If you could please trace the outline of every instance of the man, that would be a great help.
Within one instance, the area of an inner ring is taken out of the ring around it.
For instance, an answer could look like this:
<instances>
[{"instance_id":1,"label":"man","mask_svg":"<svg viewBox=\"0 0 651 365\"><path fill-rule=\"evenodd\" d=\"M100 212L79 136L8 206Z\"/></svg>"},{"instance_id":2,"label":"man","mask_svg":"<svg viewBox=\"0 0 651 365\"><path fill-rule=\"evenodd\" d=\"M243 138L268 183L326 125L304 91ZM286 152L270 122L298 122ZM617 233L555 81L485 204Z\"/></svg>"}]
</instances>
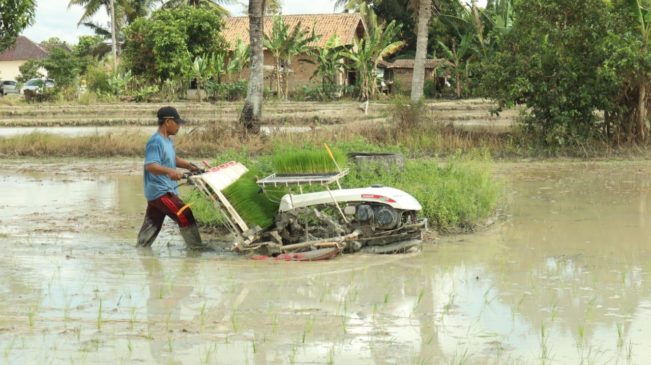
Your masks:
<instances>
[{"instance_id":1,"label":"man","mask_svg":"<svg viewBox=\"0 0 651 365\"><path fill-rule=\"evenodd\" d=\"M204 247L201 241L200 234L191 210L178 196L178 182L182 177L182 173L176 170L176 166L192 171L199 170L197 166L176 156L173 142L170 137L177 134L181 125L185 123L175 108L169 106L160 108L157 113L159 127L156 133L151 136L146 146L144 169L144 191L148 204L143 224L138 236L137 247L150 247L156 238L161 229L165 216L172 218L179 226L181 234L187 246L194 249Z\"/></svg>"}]
</instances>

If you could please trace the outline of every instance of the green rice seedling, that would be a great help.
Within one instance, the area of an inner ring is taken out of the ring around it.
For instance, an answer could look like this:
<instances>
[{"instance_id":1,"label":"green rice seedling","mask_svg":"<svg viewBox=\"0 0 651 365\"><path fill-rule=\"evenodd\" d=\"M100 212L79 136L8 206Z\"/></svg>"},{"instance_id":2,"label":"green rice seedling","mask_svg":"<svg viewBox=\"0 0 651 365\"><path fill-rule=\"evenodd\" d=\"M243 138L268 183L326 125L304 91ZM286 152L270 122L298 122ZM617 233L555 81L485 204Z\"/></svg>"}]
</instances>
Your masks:
<instances>
[{"instance_id":1,"label":"green rice seedling","mask_svg":"<svg viewBox=\"0 0 651 365\"><path fill-rule=\"evenodd\" d=\"M544 323L541 323L540 332L540 359L542 364L547 364L550 359L550 350L548 344L549 334L547 329Z\"/></svg>"},{"instance_id":2,"label":"green rice seedling","mask_svg":"<svg viewBox=\"0 0 651 365\"><path fill-rule=\"evenodd\" d=\"M203 330L204 328L206 316L206 303L204 302L201 308L200 313L200 329Z\"/></svg>"},{"instance_id":3,"label":"green rice seedling","mask_svg":"<svg viewBox=\"0 0 651 365\"><path fill-rule=\"evenodd\" d=\"M617 335L617 349L620 350L623 348L624 344L624 331L623 326L621 323L617 323L616 325Z\"/></svg>"},{"instance_id":4,"label":"green rice seedling","mask_svg":"<svg viewBox=\"0 0 651 365\"><path fill-rule=\"evenodd\" d=\"M102 300L101 297L99 300L99 304L96 322L96 326L99 331L101 331L102 325Z\"/></svg>"},{"instance_id":5,"label":"green rice seedling","mask_svg":"<svg viewBox=\"0 0 651 365\"><path fill-rule=\"evenodd\" d=\"M332 346L329 351L328 353L328 357L327 364L331 365L334 364L335 350L334 346Z\"/></svg>"},{"instance_id":6,"label":"green rice seedling","mask_svg":"<svg viewBox=\"0 0 651 365\"><path fill-rule=\"evenodd\" d=\"M239 328L238 324L238 321L236 317L236 313L234 310L231 316L231 321L233 332L237 333Z\"/></svg>"},{"instance_id":7,"label":"green rice seedling","mask_svg":"<svg viewBox=\"0 0 651 365\"><path fill-rule=\"evenodd\" d=\"M183 195L183 200L189 205L191 205L193 215L199 224L213 226L224 225L225 219L221 213L214 207L213 202L208 199L197 190L193 190L186 195Z\"/></svg>"},{"instance_id":8,"label":"green rice seedling","mask_svg":"<svg viewBox=\"0 0 651 365\"><path fill-rule=\"evenodd\" d=\"M133 329L134 327L135 322L136 318L136 307L131 307L129 310L129 329Z\"/></svg>"},{"instance_id":9,"label":"green rice seedling","mask_svg":"<svg viewBox=\"0 0 651 365\"><path fill-rule=\"evenodd\" d=\"M275 313L272 318L272 333L275 334L278 328L278 318L277 313Z\"/></svg>"},{"instance_id":10,"label":"green rice seedling","mask_svg":"<svg viewBox=\"0 0 651 365\"><path fill-rule=\"evenodd\" d=\"M216 346L213 342L213 344L209 345L201 355L200 353L200 363L208 365L207 364L211 363L213 353L216 352Z\"/></svg>"},{"instance_id":11,"label":"green rice seedling","mask_svg":"<svg viewBox=\"0 0 651 365\"><path fill-rule=\"evenodd\" d=\"M35 318L37 310L38 309L36 305L32 305L34 306L30 306L28 310L28 323L30 328L33 328L35 323Z\"/></svg>"},{"instance_id":12,"label":"green rice seedling","mask_svg":"<svg viewBox=\"0 0 651 365\"><path fill-rule=\"evenodd\" d=\"M272 159L272 163L274 171L279 174L312 174L332 172L337 172L339 168L346 166L347 160L346 156L341 150L335 149L330 149L332 153L332 158L325 146L305 146L302 148L285 148L274 152Z\"/></svg>"},{"instance_id":13,"label":"green rice seedling","mask_svg":"<svg viewBox=\"0 0 651 365\"><path fill-rule=\"evenodd\" d=\"M417 306L421 303L424 296L425 290L424 288L421 288L418 295L416 305Z\"/></svg>"},{"instance_id":14,"label":"green rice seedling","mask_svg":"<svg viewBox=\"0 0 651 365\"><path fill-rule=\"evenodd\" d=\"M235 182L222 191L225 196L245 222L252 227L257 225L262 228L266 228L270 226L274 223L274 219L278 210L279 204L269 199L263 192L256 182L258 178L255 170L250 170Z\"/></svg>"},{"instance_id":15,"label":"green rice seedling","mask_svg":"<svg viewBox=\"0 0 651 365\"><path fill-rule=\"evenodd\" d=\"M292 345L290 354L289 356L289 360L290 364L295 364L295 360L297 352L297 348L296 345Z\"/></svg>"},{"instance_id":16,"label":"green rice seedling","mask_svg":"<svg viewBox=\"0 0 651 365\"><path fill-rule=\"evenodd\" d=\"M626 358L628 363L631 363L633 354L633 346L631 341L629 339L629 341L626 347Z\"/></svg>"},{"instance_id":17,"label":"green rice seedling","mask_svg":"<svg viewBox=\"0 0 651 365\"><path fill-rule=\"evenodd\" d=\"M3 352L3 356L5 360L8 364L9 361L9 358L14 346L16 339L16 337L13 337L9 344L8 343Z\"/></svg>"},{"instance_id":18,"label":"green rice seedling","mask_svg":"<svg viewBox=\"0 0 651 365\"><path fill-rule=\"evenodd\" d=\"M170 310L166 315L165 319L165 323L166 331L168 331L169 333L171 320L172 313Z\"/></svg>"}]
</instances>

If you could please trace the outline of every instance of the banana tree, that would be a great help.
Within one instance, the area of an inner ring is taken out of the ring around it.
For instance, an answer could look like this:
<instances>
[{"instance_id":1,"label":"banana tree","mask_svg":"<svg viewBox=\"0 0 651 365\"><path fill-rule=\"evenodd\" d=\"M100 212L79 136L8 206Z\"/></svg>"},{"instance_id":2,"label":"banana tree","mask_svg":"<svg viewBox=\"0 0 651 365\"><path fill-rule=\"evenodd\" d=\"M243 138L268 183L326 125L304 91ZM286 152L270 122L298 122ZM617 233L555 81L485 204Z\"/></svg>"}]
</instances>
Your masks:
<instances>
[{"instance_id":1,"label":"banana tree","mask_svg":"<svg viewBox=\"0 0 651 365\"><path fill-rule=\"evenodd\" d=\"M355 42L352 50L346 53L347 58L352 62L352 68L356 70L358 74L358 85L360 89L360 100L367 100L376 96L378 91L376 77L376 72L377 66L383 59L396 53L407 44L401 40L396 41L400 34L401 26L394 21L391 22L385 26L378 22L376 14L366 6L362 5L360 9L366 21L367 28L363 38Z\"/></svg>"},{"instance_id":2,"label":"banana tree","mask_svg":"<svg viewBox=\"0 0 651 365\"><path fill-rule=\"evenodd\" d=\"M449 47L444 43L440 41L437 41L438 46L445 56L447 63L447 67L450 68L455 80L455 93L458 98L463 97L464 85L469 81L469 72L471 63L475 60L479 52L473 40L473 34L467 34L463 36L458 46L453 39L453 44Z\"/></svg>"},{"instance_id":3,"label":"banana tree","mask_svg":"<svg viewBox=\"0 0 651 365\"><path fill-rule=\"evenodd\" d=\"M346 65L343 61L345 58L347 51L346 46L339 45L340 40L337 35L333 35L326 43L323 48L320 48L315 54L315 61L307 59L301 61L317 64L314 72L310 78L321 77L322 86L325 88L329 85L336 85L337 74L344 72L346 68Z\"/></svg>"},{"instance_id":4,"label":"banana tree","mask_svg":"<svg viewBox=\"0 0 651 365\"><path fill-rule=\"evenodd\" d=\"M291 31L281 16L274 16L271 35L265 35L264 42L265 46L273 56L275 61L274 68L274 72L276 79L276 88L279 96L286 98L288 93L288 78L291 62L294 57L300 54L307 55L312 55L314 48L313 44L321 37L316 35L313 30L310 35L306 29L302 29L300 21Z\"/></svg>"},{"instance_id":5,"label":"banana tree","mask_svg":"<svg viewBox=\"0 0 651 365\"><path fill-rule=\"evenodd\" d=\"M210 56L199 56L195 57L192 67L192 75L195 79L197 84L197 94L200 103L202 100L202 88L204 85L205 81L209 80L213 75L214 65L219 61L215 59L215 55L214 54Z\"/></svg>"},{"instance_id":6,"label":"banana tree","mask_svg":"<svg viewBox=\"0 0 651 365\"><path fill-rule=\"evenodd\" d=\"M241 39L237 39L235 47L230 56L228 64L226 68L226 73L229 75L240 73L244 67L248 65L250 54L250 47L244 43Z\"/></svg>"}]
</instances>

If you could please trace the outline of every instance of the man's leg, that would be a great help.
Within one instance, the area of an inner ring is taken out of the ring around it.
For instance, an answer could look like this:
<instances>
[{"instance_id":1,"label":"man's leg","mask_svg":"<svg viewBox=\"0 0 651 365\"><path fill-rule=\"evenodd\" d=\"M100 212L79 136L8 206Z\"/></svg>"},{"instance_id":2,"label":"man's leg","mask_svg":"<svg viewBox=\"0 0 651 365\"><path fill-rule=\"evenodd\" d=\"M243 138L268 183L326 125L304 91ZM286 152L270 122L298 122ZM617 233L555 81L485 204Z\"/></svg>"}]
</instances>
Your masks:
<instances>
[{"instance_id":1,"label":"man's leg","mask_svg":"<svg viewBox=\"0 0 651 365\"><path fill-rule=\"evenodd\" d=\"M149 247L152 245L161 229L166 214L158 208L155 204L149 202L147 208L143 224L138 235L137 247Z\"/></svg>"},{"instance_id":2,"label":"man's leg","mask_svg":"<svg viewBox=\"0 0 651 365\"><path fill-rule=\"evenodd\" d=\"M207 247L202 242L196 221L189 206L188 206L177 196L173 194L166 194L160 198L160 201L167 207L166 214L176 221L180 228L180 232L188 248L198 249Z\"/></svg>"}]
</instances>

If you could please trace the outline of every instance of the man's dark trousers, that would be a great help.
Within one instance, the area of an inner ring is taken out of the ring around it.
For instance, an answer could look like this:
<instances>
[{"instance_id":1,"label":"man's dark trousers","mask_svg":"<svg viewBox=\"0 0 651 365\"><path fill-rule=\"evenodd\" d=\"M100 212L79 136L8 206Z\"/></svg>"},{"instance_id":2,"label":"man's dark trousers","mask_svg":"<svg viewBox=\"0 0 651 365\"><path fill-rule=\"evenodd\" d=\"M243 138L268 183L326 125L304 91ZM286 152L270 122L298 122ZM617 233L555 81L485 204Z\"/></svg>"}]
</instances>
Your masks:
<instances>
[{"instance_id":1,"label":"man's dark trousers","mask_svg":"<svg viewBox=\"0 0 651 365\"><path fill-rule=\"evenodd\" d=\"M178 196L172 193L167 193L156 199L148 202L147 208L143 224L138 236L138 241L137 245L140 247L150 247L153 243L161 229L166 215L170 217L179 225L181 234L189 248L199 248L203 247L197 225L191 210Z\"/></svg>"}]
</instances>

